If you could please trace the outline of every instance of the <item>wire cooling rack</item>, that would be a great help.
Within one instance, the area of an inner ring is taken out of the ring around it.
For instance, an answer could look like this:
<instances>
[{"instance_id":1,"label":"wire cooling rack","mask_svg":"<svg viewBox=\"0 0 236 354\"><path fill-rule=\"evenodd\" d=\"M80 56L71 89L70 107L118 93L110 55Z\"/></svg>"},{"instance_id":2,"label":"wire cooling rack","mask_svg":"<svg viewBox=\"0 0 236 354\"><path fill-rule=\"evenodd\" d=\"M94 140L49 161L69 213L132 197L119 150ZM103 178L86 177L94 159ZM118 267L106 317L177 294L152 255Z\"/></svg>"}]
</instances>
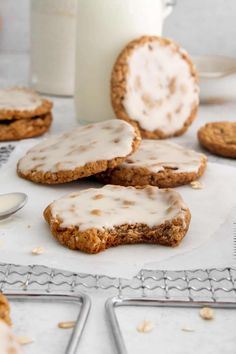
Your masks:
<instances>
[{"instance_id":1,"label":"wire cooling rack","mask_svg":"<svg viewBox=\"0 0 236 354\"><path fill-rule=\"evenodd\" d=\"M1 263L0 266L0 291L4 292L20 290L28 291L39 290L49 293L53 293L57 291L82 292L88 293L93 290L103 292L108 296L154 298L170 300L179 299L189 301L210 301L214 302L219 301L236 301L236 268L230 268L214 269L182 271L142 270L138 275L131 279L118 278L101 275L69 272L37 265L25 266Z\"/></svg>"}]
</instances>

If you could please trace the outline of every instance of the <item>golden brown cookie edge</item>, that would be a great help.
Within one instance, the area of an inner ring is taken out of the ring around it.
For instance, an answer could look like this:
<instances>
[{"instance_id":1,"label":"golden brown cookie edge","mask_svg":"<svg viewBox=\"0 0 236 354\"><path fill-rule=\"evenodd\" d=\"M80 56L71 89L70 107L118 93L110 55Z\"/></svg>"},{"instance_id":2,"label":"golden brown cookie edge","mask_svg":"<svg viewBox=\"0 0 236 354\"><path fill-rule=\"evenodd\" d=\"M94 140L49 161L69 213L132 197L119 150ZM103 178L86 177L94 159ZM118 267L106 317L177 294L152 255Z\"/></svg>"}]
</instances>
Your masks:
<instances>
[{"instance_id":1,"label":"golden brown cookie edge","mask_svg":"<svg viewBox=\"0 0 236 354\"><path fill-rule=\"evenodd\" d=\"M6 323L6 324L10 326L11 325L10 312L10 306L8 301L6 297L0 291L0 320L1 320Z\"/></svg>"},{"instance_id":2,"label":"golden brown cookie edge","mask_svg":"<svg viewBox=\"0 0 236 354\"><path fill-rule=\"evenodd\" d=\"M0 141L15 141L35 137L42 135L48 131L52 123L53 118L51 112L47 113L47 114L35 117L24 119L25 118L15 120L11 123L5 125L0 122Z\"/></svg>"},{"instance_id":3,"label":"golden brown cookie edge","mask_svg":"<svg viewBox=\"0 0 236 354\"><path fill-rule=\"evenodd\" d=\"M188 184L193 181L201 177L205 171L207 166L207 158L203 155L199 168L197 172L183 172L177 173L167 168L162 171L155 173L148 170L147 168L135 167L125 168L127 167L119 166L114 169L110 169L94 176L99 181L106 184L111 184L125 186L144 186L148 185L155 186L161 188L172 188Z\"/></svg>"}]
</instances>

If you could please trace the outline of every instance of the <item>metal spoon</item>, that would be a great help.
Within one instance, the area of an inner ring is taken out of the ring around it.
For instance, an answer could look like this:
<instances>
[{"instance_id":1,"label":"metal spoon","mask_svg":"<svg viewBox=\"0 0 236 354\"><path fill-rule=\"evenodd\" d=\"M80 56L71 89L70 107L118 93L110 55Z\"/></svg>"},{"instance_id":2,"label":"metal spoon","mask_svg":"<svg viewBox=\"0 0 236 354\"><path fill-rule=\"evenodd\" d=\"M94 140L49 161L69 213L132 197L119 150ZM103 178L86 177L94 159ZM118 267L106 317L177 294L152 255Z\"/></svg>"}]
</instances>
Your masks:
<instances>
[{"instance_id":1,"label":"metal spoon","mask_svg":"<svg viewBox=\"0 0 236 354\"><path fill-rule=\"evenodd\" d=\"M17 193L0 194L0 220L7 218L22 208L26 203L28 198L26 194L25 193L21 193L15 192Z\"/></svg>"}]
</instances>

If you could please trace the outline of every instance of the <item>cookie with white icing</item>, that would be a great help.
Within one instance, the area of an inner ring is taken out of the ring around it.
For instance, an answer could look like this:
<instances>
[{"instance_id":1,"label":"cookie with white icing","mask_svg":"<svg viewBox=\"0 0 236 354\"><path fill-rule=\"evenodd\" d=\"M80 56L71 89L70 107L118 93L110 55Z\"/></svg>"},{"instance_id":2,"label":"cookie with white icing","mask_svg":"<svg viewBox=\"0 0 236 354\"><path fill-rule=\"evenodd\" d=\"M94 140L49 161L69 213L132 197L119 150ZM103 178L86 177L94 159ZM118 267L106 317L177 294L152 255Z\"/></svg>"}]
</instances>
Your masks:
<instances>
[{"instance_id":1,"label":"cookie with white icing","mask_svg":"<svg viewBox=\"0 0 236 354\"><path fill-rule=\"evenodd\" d=\"M178 192L170 189L160 189L156 187L149 186L142 188L114 186L115 185L107 185L102 188L92 188L68 195L55 201L46 208L44 212L44 216L49 226L54 237L63 245L71 249L75 249L90 253L97 253L111 247L126 244L146 243L163 245L168 246L177 246L181 241L187 232L191 217L190 212Z\"/></svg>"},{"instance_id":2,"label":"cookie with white icing","mask_svg":"<svg viewBox=\"0 0 236 354\"><path fill-rule=\"evenodd\" d=\"M39 136L46 132L49 128L52 122L52 116L51 112L52 106L52 102L39 96L36 92L26 88L9 88L7 89L0 89L0 141L17 140Z\"/></svg>"},{"instance_id":3,"label":"cookie with white icing","mask_svg":"<svg viewBox=\"0 0 236 354\"><path fill-rule=\"evenodd\" d=\"M3 354L18 354L22 351L20 351L20 347L15 336L14 336L10 327L5 324L1 319L0 321L0 353Z\"/></svg>"},{"instance_id":4,"label":"cookie with white icing","mask_svg":"<svg viewBox=\"0 0 236 354\"><path fill-rule=\"evenodd\" d=\"M8 120L26 118L30 118L44 115L50 112L52 108L52 102L39 96L37 93L32 90L27 88L23 88L13 87L14 88L0 89L0 120Z\"/></svg>"},{"instance_id":5,"label":"cookie with white icing","mask_svg":"<svg viewBox=\"0 0 236 354\"><path fill-rule=\"evenodd\" d=\"M123 163L114 169L109 169L96 176L102 182L127 186L135 186L150 185L157 186L161 188L170 188L190 183L200 177L205 171L207 164L207 159L205 155L183 147L167 140L152 140L146 139L141 142L139 149Z\"/></svg>"},{"instance_id":6,"label":"cookie with white icing","mask_svg":"<svg viewBox=\"0 0 236 354\"><path fill-rule=\"evenodd\" d=\"M131 154L137 149L141 141L139 133L134 127L126 122L115 119L72 129L73 130L58 136L51 137L41 143L30 149L22 159L18 162L17 169L19 176L30 180L37 183L53 184L69 182L101 172L109 168L113 168L121 163Z\"/></svg>"},{"instance_id":7,"label":"cookie with white icing","mask_svg":"<svg viewBox=\"0 0 236 354\"><path fill-rule=\"evenodd\" d=\"M187 53L171 40L164 38L153 36L144 36L129 43L120 54L113 68L111 83L111 98L113 107L116 114L117 118L125 120L137 126L140 130L143 137L151 139L164 138L181 135L185 132L196 116L199 103L199 93L198 80L196 70L190 58Z\"/></svg>"}]
</instances>

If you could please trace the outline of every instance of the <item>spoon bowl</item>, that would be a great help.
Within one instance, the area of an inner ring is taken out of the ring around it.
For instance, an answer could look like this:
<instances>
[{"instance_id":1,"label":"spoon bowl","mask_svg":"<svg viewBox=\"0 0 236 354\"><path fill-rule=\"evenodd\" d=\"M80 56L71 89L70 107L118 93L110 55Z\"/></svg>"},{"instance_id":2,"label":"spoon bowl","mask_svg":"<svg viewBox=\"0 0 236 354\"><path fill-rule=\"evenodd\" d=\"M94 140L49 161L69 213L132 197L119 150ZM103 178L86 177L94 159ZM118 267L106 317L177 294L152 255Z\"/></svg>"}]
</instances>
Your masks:
<instances>
[{"instance_id":1,"label":"spoon bowl","mask_svg":"<svg viewBox=\"0 0 236 354\"><path fill-rule=\"evenodd\" d=\"M24 193L15 192L15 193L0 194L0 220L7 218L18 211L19 210L26 204L28 198L26 194Z\"/></svg>"}]
</instances>

